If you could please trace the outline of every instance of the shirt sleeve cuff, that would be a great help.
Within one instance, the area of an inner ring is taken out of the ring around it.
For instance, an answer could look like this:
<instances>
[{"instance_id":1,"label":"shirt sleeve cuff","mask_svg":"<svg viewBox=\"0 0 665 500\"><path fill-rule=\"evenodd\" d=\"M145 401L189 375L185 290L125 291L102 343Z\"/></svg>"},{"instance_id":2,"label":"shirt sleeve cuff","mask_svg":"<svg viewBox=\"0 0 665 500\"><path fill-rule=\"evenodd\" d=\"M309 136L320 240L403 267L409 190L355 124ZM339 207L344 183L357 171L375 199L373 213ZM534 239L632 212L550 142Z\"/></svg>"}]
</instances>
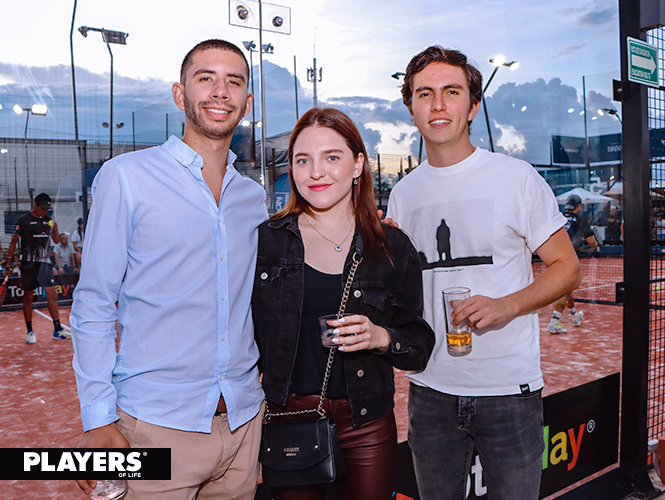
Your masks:
<instances>
[{"instance_id":1,"label":"shirt sleeve cuff","mask_svg":"<svg viewBox=\"0 0 665 500\"><path fill-rule=\"evenodd\" d=\"M116 412L116 407L115 403L105 402L101 402L81 409L81 415L84 432L111 424L119 419Z\"/></svg>"}]
</instances>

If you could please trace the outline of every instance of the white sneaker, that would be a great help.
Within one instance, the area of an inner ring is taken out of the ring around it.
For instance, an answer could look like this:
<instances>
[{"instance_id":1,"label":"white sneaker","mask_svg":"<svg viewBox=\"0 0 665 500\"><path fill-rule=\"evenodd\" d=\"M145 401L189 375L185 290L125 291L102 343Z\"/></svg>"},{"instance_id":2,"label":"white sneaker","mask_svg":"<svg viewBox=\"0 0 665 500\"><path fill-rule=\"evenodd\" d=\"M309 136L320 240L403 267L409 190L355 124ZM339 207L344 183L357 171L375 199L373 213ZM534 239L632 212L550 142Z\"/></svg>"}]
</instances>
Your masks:
<instances>
[{"instance_id":1,"label":"white sneaker","mask_svg":"<svg viewBox=\"0 0 665 500\"><path fill-rule=\"evenodd\" d=\"M559 320L555 325L548 325L547 330L550 333L554 334L567 333L567 331L563 326Z\"/></svg>"},{"instance_id":2,"label":"white sneaker","mask_svg":"<svg viewBox=\"0 0 665 500\"><path fill-rule=\"evenodd\" d=\"M35 344L36 342L36 338L34 333L35 332L31 330L27 332L26 337L26 344Z\"/></svg>"},{"instance_id":3,"label":"white sneaker","mask_svg":"<svg viewBox=\"0 0 665 500\"><path fill-rule=\"evenodd\" d=\"M573 325L578 328L581 324L584 317L584 313L581 311L577 311L576 313L572 315L572 319Z\"/></svg>"}]
</instances>

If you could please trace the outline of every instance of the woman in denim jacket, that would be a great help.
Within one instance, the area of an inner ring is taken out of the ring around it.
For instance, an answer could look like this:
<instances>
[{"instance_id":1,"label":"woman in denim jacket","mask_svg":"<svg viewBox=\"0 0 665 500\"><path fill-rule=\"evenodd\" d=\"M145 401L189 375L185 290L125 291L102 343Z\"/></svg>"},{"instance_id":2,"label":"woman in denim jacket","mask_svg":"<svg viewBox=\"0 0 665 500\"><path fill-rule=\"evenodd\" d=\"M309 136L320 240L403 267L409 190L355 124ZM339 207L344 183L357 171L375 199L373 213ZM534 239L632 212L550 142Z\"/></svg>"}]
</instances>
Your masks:
<instances>
[{"instance_id":1,"label":"woman in denim jacket","mask_svg":"<svg viewBox=\"0 0 665 500\"><path fill-rule=\"evenodd\" d=\"M347 475L334 483L338 499L389 500L392 496L396 459L397 434L393 406L394 386L393 367L404 370L423 370L434 346L434 334L422 317L422 276L419 256L407 236L398 229L382 224L376 212L372 177L364 145L357 127L343 112L330 108L313 108L303 115L292 132L289 147L289 172L292 194L287 207L259 227L259 247L252 306L256 339L260 350L264 389L271 413L314 409L318 403L329 350L322 345L318 317L338 312L344 286L353 260L361 259L349 295L346 311L350 315L328 324L337 330L333 342L340 348L333 362L325 406L326 414L336 420ZM325 484L271 489L274 500L325 499Z\"/></svg>"}]
</instances>

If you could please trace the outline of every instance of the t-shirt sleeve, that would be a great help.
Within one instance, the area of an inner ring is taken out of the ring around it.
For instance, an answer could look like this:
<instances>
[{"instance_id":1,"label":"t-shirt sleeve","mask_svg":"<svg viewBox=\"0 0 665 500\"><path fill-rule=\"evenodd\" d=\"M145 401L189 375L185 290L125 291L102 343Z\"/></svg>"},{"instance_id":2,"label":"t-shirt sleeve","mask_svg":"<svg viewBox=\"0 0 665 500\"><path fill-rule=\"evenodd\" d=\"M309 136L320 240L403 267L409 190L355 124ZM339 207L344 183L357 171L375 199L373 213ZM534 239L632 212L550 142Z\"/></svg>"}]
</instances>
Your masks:
<instances>
[{"instance_id":1,"label":"t-shirt sleeve","mask_svg":"<svg viewBox=\"0 0 665 500\"><path fill-rule=\"evenodd\" d=\"M566 219L559 209L558 204L552 190L545 180L534 170L528 177L526 185L527 217L527 226L525 238L528 247L531 252L535 252L543 244L557 231L565 225Z\"/></svg>"}]
</instances>

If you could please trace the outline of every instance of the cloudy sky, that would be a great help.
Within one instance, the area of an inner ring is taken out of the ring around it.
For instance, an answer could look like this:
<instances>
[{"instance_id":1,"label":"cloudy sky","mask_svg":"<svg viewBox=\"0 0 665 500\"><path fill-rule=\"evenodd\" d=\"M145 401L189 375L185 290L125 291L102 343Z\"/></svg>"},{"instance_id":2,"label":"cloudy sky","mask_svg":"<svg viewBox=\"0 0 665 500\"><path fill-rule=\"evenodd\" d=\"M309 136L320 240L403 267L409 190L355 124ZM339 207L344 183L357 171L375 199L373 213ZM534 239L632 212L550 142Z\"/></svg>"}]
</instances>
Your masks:
<instances>
[{"instance_id":1,"label":"cloudy sky","mask_svg":"<svg viewBox=\"0 0 665 500\"><path fill-rule=\"evenodd\" d=\"M264 56L268 71L276 73L268 90L268 129L271 134L289 130L295 120L295 113L285 107L294 107L294 55L301 107L311 105L312 87L305 76L315 54L324 79L318 85L318 99L349 111L362 126L368 145L383 152L414 151L414 129L399 99L399 82L389 76L397 71L403 71L411 56L434 43L463 50L488 79L494 67L488 61L498 53L521 64L517 72L501 68L488 90L488 107L499 148L534 161L547 161L549 134L578 135L583 131L582 86L585 79L588 107L595 98L599 107L618 106L609 100L612 77L617 78L619 69L618 7L616 2L585 0L508 0L468 0L464 2L441 0L275 0L291 11L291 35L264 33L264 43L274 44L274 54ZM241 46L244 40L258 41L258 31L229 25L229 0L159 0L78 0L75 27L85 25L128 32L127 46L113 45L117 93L146 102L169 98L169 86L177 77L182 56L199 41L210 37L225 38ZM5 4L0 22L0 105L3 93L15 95L22 89L37 99L69 91L70 33L74 0L24 0ZM99 34L91 33L85 39L75 31L73 40L78 85L98 86L100 95L107 91L109 56ZM618 123L607 115L589 123L589 134L618 132ZM474 124L474 140L481 145L487 141L482 111ZM54 116L43 127L67 128L69 123ZM98 123L106 116L100 105Z\"/></svg>"}]
</instances>

